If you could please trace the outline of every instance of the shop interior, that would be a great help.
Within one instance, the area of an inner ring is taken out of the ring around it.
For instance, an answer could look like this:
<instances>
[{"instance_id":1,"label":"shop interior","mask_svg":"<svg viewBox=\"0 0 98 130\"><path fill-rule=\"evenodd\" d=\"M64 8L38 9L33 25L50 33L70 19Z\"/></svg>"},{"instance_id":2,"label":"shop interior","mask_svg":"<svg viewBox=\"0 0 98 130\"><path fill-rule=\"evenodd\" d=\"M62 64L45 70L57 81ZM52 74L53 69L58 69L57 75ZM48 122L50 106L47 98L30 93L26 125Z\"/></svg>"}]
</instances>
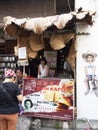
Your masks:
<instances>
[{"instance_id":1,"label":"shop interior","mask_svg":"<svg viewBox=\"0 0 98 130\"><path fill-rule=\"evenodd\" d=\"M67 55L68 56L71 43L71 41L66 45L67 46L59 50L56 50L56 51L50 48L49 49L49 45L48 43L48 48L46 48L38 52L38 56L34 59L30 58L29 61L29 66L30 72L29 70L30 74L28 75L32 76L37 77L37 72L39 61L41 56L44 56L44 52L48 52L47 51L51 53L52 52L56 52L56 58L55 56L56 60L56 66L52 68L50 67L52 66L49 66L50 70L54 70L55 71L52 76L52 74L50 74L50 77L54 77L69 78L74 78L74 73L66 59ZM66 61L69 67L65 68L64 65L64 64Z\"/></svg>"},{"instance_id":2,"label":"shop interior","mask_svg":"<svg viewBox=\"0 0 98 130\"><path fill-rule=\"evenodd\" d=\"M20 67L23 69L24 67L18 64L19 57L15 53L15 47L19 46L18 47L17 51L20 49L18 48L25 47L26 45L27 51L27 52L30 51L30 53L37 52L37 55L34 57L33 58L29 56L27 59L28 59L28 65L25 65L25 73L29 76L33 77L37 77L38 65L39 65L40 57L44 56L47 59L48 65L50 69L50 76L48 77L74 78L74 73L75 67L74 69L75 62L74 60L76 55L75 48L73 47L75 43L75 30L76 30L75 26L74 17L71 21L69 20L65 27L61 28L63 29L59 29L54 25L49 26L46 30L39 34L35 34L33 31L25 30L21 27L17 25L17 24L13 22L9 25L7 26L5 32L2 32L4 39L4 43L0 44L0 46L2 49L2 54L10 54L15 56L16 62L16 67ZM42 41L40 42L41 47L40 49L36 51L36 40L34 44L33 38L36 37L34 40L38 38L40 36L41 36L38 42L38 44L41 39ZM14 39L9 39L17 36L17 38L13 40ZM53 36L55 36L57 39L55 39L54 41ZM5 33L6 31L7 33L7 35L5 37ZM43 42L45 46L44 47L42 46ZM28 46L30 46L29 49L28 51ZM59 35L61 37L58 39ZM11 64L9 67L12 67ZM9 48L10 46L11 48L11 49ZM34 49L31 48L35 47L34 48ZM4 67L8 67L8 65L7 66ZM40 31L42 30L37 30ZM60 38L62 37L63 39ZM50 44L52 43L53 45ZM67 63L67 68L66 66ZM28 40L29 38L29 42Z\"/></svg>"},{"instance_id":3,"label":"shop interior","mask_svg":"<svg viewBox=\"0 0 98 130\"><path fill-rule=\"evenodd\" d=\"M50 75L51 78L51 76L53 77L74 78L73 72L71 68L69 72L69 70L65 70L64 67L64 63L66 60L67 55L68 57L69 50L71 43L71 41L66 45L67 46L59 50L56 50L56 51L52 49L49 45L50 44L47 44L47 47L46 48L39 51L37 57L35 58L30 58L28 59L29 63L29 65L27 66L25 66L25 70L27 74L28 75L33 77L37 77L37 73L39 61L41 56L44 56L44 52L48 51L49 52L56 52L56 64L55 68L49 68L55 71L56 72L52 75ZM1 58L0 65L1 76L4 70L3 68L10 67L14 68L15 69L17 67L21 67L23 70L23 67L22 66L18 66L17 61L18 61L18 57L14 55L14 48L17 44L17 40L7 40L3 43L0 43L0 60ZM48 42L47 43L49 42L49 39L44 39ZM11 64L7 64L8 60L10 63ZM10 58L13 57L12 59ZM13 59L14 57L14 61ZM3 63L3 67L2 65ZM9 48L10 47L12 48Z\"/></svg>"}]
</instances>

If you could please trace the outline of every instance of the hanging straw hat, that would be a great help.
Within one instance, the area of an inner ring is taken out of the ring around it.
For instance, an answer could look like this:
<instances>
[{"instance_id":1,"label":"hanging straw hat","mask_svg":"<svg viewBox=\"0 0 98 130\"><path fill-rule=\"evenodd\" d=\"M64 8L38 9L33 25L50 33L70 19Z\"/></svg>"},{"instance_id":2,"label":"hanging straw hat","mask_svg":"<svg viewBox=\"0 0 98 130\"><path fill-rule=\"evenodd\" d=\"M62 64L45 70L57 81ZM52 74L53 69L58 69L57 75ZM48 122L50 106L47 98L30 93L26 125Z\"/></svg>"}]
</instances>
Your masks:
<instances>
[{"instance_id":1,"label":"hanging straw hat","mask_svg":"<svg viewBox=\"0 0 98 130\"><path fill-rule=\"evenodd\" d=\"M75 34L73 33L64 33L60 34L53 34L50 39L50 43L51 47L55 50L58 50L64 48L69 41L74 38Z\"/></svg>"},{"instance_id":2,"label":"hanging straw hat","mask_svg":"<svg viewBox=\"0 0 98 130\"><path fill-rule=\"evenodd\" d=\"M14 55L17 56L18 56L18 52L19 46L17 45L18 46L14 46Z\"/></svg>"},{"instance_id":3,"label":"hanging straw hat","mask_svg":"<svg viewBox=\"0 0 98 130\"><path fill-rule=\"evenodd\" d=\"M83 60L87 62L87 58L88 56L92 56L93 58L93 60L94 62L97 56L97 54L92 52L93 51L87 51L87 52L82 54L82 58L85 59Z\"/></svg>"},{"instance_id":4,"label":"hanging straw hat","mask_svg":"<svg viewBox=\"0 0 98 130\"><path fill-rule=\"evenodd\" d=\"M6 33L10 36L16 36L18 28L16 28L18 27L13 24L9 24L11 25L7 25L7 27L5 29Z\"/></svg>"},{"instance_id":5,"label":"hanging straw hat","mask_svg":"<svg viewBox=\"0 0 98 130\"><path fill-rule=\"evenodd\" d=\"M29 42L29 33L21 30L19 34L17 40L18 45L19 43L19 47L27 47Z\"/></svg>"},{"instance_id":6,"label":"hanging straw hat","mask_svg":"<svg viewBox=\"0 0 98 130\"><path fill-rule=\"evenodd\" d=\"M29 52L28 55L28 57L33 59L36 58L36 57L38 53L36 52Z\"/></svg>"},{"instance_id":7,"label":"hanging straw hat","mask_svg":"<svg viewBox=\"0 0 98 130\"><path fill-rule=\"evenodd\" d=\"M50 43L51 47L55 50L57 50L61 49L65 47L64 40L61 34L53 34L50 39Z\"/></svg>"},{"instance_id":8,"label":"hanging straw hat","mask_svg":"<svg viewBox=\"0 0 98 130\"><path fill-rule=\"evenodd\" d=\"M31 33L30 38L29 44L32 50L32 51L36 52L43 49L45 47L44 44L42 35L35 34Z\"/></svg>"},{"instance_id":9,"label":"hanging straw hat","mask_svg":"<svg viewBox=\"0 0 98 130\"><path fill-rule=\"evenodd\" d=\"M64 44L67 44L71 39L75 38L75 33L71 32L67 33L63 33L62 36L64 40Z\"/></svg>"},{"instance_id":10,"label":"hanging straw hat","mask_svg":"<svg viewBox=\"0 0 98 130\"><path fill-rule=\"evenodd\" d=\"M27 50L27 54L28 58L32 58L32 59L36 58L36 57L38 53L37 52L33 52L29 44L28 43Z\"/></svg>"}]
</instances>

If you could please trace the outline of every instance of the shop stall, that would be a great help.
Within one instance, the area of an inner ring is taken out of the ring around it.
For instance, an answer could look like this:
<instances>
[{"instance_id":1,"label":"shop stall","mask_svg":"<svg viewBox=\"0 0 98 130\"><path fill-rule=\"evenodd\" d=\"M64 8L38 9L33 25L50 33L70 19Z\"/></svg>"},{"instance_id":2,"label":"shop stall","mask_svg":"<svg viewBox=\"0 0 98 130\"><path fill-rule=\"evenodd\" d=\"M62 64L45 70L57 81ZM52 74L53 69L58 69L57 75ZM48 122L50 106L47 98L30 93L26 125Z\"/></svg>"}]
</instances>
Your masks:
<instances>
[{"instance_id":1,"label":"shop stall","mask_svg":"<svg viewBox=\"0 0 98 130\"><path fill-rule=\"evenodd\" d=\"M7 34L12 37L16 37L17 39L17 45L15 48L15 55L18 56L18 50L22 47L26 47L27 59L29 59L29 62L34 66L29 68L34 68L33 71L37 70L36 69L35 65L36 67L38 65L38 61L43 54L44 56L44 51L53 51L57 51L57 66L55 70L54 71L58 73L55 74L57 74L62 71L63 73L63 66L65 59L69 64L73 72L75 73L75 67L76 49L76 24L79 23L85 23L89 25L93 25L93 21L92 16L96 13L93 11L83 11L81 7L80 9L77 10L69 13L58 15L50 16L46 17L30 18L17 19L17 18L9 16L4 17L4 29ZM36 77L36 74L33 74L31 75ZM34 61L34 59L39 59L36 61ZM51 69L53 73L53 68L53 66ZM33 62L35 62L35 64L31 63Z\"/></svg>"},{"instance_id":2,"label":"shop stall","mask_svg":"<svg viewBox=\"0 0 98 130\"><path fill-rule=\"evenodd\" d=\"M25 47L26 57L27 58L18 59L19 63L21 63L28 60L30 62L26 62L30 65L30 70L27 72L30 72L33 70L32 75L28 73L29 77L28 78L24 78L23 85L23 90L24 98L22 104L24 109L23 114L25 115L43 118L47 118L63 120L73 120L74 118L75 95L75 67L76 51L77 53L76 46L76 23L80 23L84 22L89 25L92 25L93 23L92 17L95 13L96 12L84 11L80 8L79 10L66 14L51 16L47 17L33 18L16 19L16 18L10 16L4 17L5 33L6 31L8 35L12 36L16 36L17 40L17 45L15 48L15 55L18 56L18 53L21 48ZM45 56L47 58L48 64L50 68L50 76L45 78L37 78L37 68L39 63L38 62L41 56ZM64 65L66 60L67 61L70 67L70 72L68 69L66 73L66 69ZM22 52L22 56L24 56L23 54ZM33 74L36 73L35 75Z\"/></svg>"}]
</instances>

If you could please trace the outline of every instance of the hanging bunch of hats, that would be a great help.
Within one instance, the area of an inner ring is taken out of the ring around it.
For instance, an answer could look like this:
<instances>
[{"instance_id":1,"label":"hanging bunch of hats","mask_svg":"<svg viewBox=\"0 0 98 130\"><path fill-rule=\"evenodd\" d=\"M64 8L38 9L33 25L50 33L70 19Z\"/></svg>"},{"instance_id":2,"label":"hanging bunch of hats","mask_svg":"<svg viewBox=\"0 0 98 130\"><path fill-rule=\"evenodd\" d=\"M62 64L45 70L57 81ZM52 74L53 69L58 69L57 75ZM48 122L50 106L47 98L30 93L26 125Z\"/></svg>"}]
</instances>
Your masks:
<instances>
[{"instance_id":1,"label":"hanging bunch of hats","mask_svg":"<svg viewBox=\"0 0 98 130\"><path fill-rule=\"evenodd\" d=\"M17 55L18 57L18 49L22 47L26 47L27 53L27 57L30 58L35 58L37 55L39 50L41 50L45 47L43 39L43 36L40 34L35 34L32 32L21 30L18 34L17 41L17 45L14 49L16 57Z\"/></svg>"},{"instance_id":2,"label":"hanging bunch of hats","mask_svg":"<svg viewBox=\"0 0 98 130\"><path fill-rule=\"evenodd\" d=\"M69 50L68 57L66 58L71 67L72 71L73 69L74 75L75 73L75 60L77 51L76 48L76 37L73 38L75 39L73 39Z\"/></svg>"},{"instance_id":3,"label":"hanging bunch of hats","mask_svg":"<svg viewBox=\"0 0 98 130\"><path fill-rule=\"evenodd\" d=\"M29 39L29 44L32 50L32 51L36 52L43 49L45 47L43 39L43 35L41 34L37 34L31 33Z\"/></svg>"},{"instance_id":4,"label":"hanging bunch of hats","mask_svg":"<svg viewBox=\"0 0 98 130\"><path fill-rule=\"evenodd\" d=\"M50 39L50 44L52 48L52 49L57 50L59 50L65 47L68 42L75 37L75 33L64 33L60 34L53 34Z\"/></svg>"}]
</instances>

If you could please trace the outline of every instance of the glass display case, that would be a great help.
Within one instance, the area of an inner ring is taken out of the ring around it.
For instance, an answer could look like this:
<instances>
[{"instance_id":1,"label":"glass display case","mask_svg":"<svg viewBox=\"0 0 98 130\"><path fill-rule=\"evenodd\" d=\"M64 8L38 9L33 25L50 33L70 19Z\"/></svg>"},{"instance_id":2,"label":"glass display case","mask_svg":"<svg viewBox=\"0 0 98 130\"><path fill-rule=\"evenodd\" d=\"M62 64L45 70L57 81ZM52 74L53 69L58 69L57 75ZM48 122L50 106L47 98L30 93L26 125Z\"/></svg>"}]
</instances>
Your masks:
<instances>
[{"instance_id":1,"label":"glass display case","mask_svg":"<svg viewBox=\"0 0 98 130\"><path fill-rule=\"evenodd\" d=\"M2 54L4 55L0 55L0 80L4 79L3 78L4 70L7 68L11 68L15 70L17 66L17 59L15 55L9 54Z\"/></svg>"}]
</instances>

